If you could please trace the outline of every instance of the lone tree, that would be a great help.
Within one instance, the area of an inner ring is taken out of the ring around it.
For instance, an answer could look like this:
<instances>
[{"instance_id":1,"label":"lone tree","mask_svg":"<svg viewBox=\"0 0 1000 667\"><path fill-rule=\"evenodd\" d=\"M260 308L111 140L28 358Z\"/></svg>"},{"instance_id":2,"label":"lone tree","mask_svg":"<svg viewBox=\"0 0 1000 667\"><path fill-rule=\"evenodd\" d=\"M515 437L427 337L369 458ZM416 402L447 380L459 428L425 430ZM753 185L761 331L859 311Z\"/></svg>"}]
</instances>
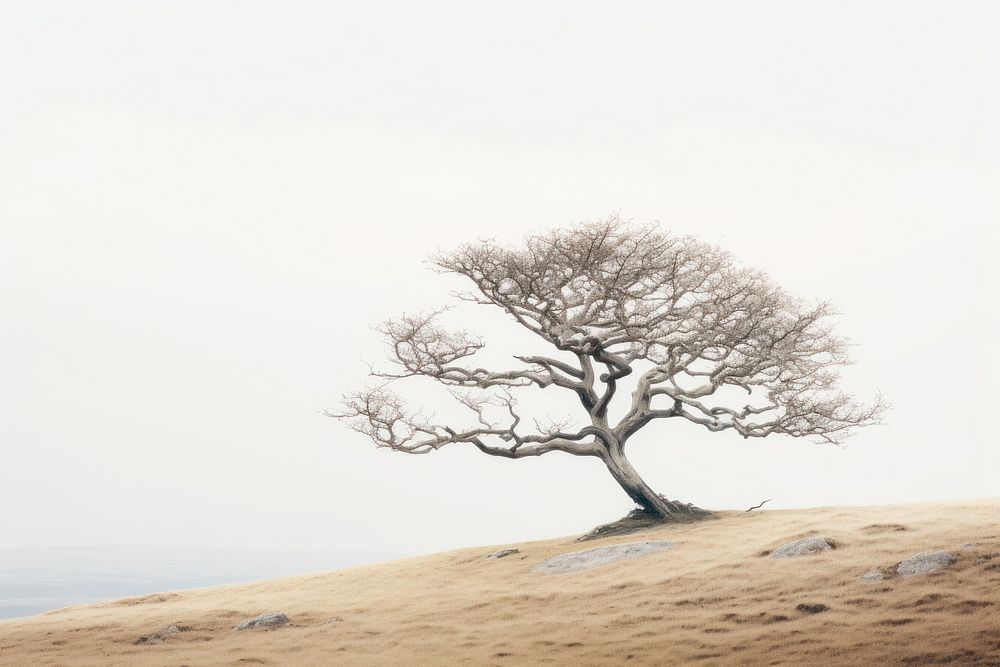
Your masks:
<instances>
[{"instance_id":1,"label":"lone tree","mask_svg":"<svg viewBox=\"0 0 1000 667\"><path fill-rule=\"evenodd\" d=\"M447 445L466 443L489 455L514 459L539 456L554 451L599 458L631 499L652 516L680 520L705 511L664 498L647 485L625 456L629 438L654 420L679 419L714 432L731 430L746 438L782 434L836 444L856 427L876 423L885 406L880 396L866 406L837 390L838 369L848 363L845 340L834 335L827 321L833 310L826 302L807 306L778 287L762 272L736 265L728 253L691 237L667 234L654 225L637 226L612 218L527 236L517 249L482 240L431 256L438 270L466 277L475 289L454 295L461 300L494 307L553 347L552 356L516 356L518 367L496 371L464 363L485 345L467 332L448 332L436 322L443 310L388 320L379 329L386 337L395 372L370 372L381 384L343 396L343 411L330 414L372 439L377 446L414 454L430 453ZM398 379L420 376L448 385L453 397L472 412L471 425L439 423L410 408L387 386ZM585 413L580 427L557 423L526 428L513 391L532 386L573 391ZM625 377L635 376L630 400L620 420L609 420L609 408Z\"/></svg>"}]
</instances>

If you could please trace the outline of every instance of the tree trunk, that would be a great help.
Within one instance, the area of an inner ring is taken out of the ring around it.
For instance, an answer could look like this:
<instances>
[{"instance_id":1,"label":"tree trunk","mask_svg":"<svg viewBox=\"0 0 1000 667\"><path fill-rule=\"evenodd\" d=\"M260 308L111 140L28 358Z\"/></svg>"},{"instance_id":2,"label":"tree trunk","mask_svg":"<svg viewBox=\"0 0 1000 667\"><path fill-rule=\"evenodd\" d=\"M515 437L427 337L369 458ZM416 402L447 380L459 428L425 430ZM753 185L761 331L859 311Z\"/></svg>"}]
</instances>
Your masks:
<instances>
[{"instance_id":1,"label":"tree trunk","mask_svg":"<svg viewBox=\"0 0 1000 667\"><path fill-rule=\"evenodd\" d=\"M706 517L711 513L689 504L685 504L669 500L658 494L640 477L638 473L626 458L620 446L609 448L606 456L602 457L609 471L630 498L648 514L665 519L681 518L688 521L693 517Z\"/></svg>"},{"instance_id":2,"label":"tree trunk","mask_svg":"<svg viewBox=\"0 0 1000 667\"><path fill-rule=\"evenodd\" d=\"M665 518L674 515L674 508L671 503L662 497L646 484L621 451L614 451L620 448L613 448L604 459L608 470L630 498L648 513Z\"/></svg>"}]
</instances>

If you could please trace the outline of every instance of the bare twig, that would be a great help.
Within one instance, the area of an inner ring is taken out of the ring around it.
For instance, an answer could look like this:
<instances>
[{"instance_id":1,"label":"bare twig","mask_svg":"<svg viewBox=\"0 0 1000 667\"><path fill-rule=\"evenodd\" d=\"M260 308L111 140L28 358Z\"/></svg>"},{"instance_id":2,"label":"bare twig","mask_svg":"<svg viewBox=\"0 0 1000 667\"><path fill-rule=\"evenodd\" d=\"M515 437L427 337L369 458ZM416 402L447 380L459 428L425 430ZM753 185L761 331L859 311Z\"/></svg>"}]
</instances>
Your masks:
<instances>
[{"instance_id":1,"label":"bare twig","mask_svg":"<svg viewBox=\"0 0 1000 667\"><path fill-rule=\"evenodd\" d=\"M746 510L746 512L750 512L754 510L762 507L766 503L771 501L771 499L769 499L761 502L761 503Z\"/></svg>"}]
</instances>

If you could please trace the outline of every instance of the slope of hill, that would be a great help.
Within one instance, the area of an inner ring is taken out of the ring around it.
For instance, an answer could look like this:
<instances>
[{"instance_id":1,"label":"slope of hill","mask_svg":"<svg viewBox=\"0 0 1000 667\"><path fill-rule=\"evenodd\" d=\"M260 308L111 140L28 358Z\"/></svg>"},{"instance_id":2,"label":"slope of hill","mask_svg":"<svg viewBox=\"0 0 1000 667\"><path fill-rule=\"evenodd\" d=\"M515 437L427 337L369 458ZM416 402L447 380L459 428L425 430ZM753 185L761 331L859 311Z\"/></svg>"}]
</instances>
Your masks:
<instances>
[{"instance_id":1,"label":"slope of hill","mask_svg":"<svg viewBox=\"0 0 1000 667\"><path fill-rule=\"evenodd\" d=\"M244 550L172 546L107 545L0 549L0 619L37 614L58 608L178 588L190 588L247 582L373 562L394 555L353 549L302 551Z\"/></svg>"},{"instance_id":2,"label":"slope of hill","mask_svg":"<svg viewBox=\"0 0 1000 667\"><path fill-rule=\"evenodd\" d=\"M178 591L54 611L38 617L0 621L0 665L358 664L362 665L447 664L775 664L792 665L951 664L1000 665L1000 500L973 502L722 514L717 520L580 543L571 538L463 550L325 573L242 585ZM676 547L570 574L535 571L549 557L599 546L653 539L676 541ZM917 552L950 551L957 560L940 571L912 577L893 577L894 565ZM765 555L785 542L821 534L838 548L799 558L773 559ZM234 630L237 624L265 612L285 612L292 624L272 630ZM501 559L484 558L497 548L515 546L520 552ZM876 568L889 575L882 581L862 581L863 574ZM174 625L161 641L139 641Z\"/></svg>"}]
</instances>

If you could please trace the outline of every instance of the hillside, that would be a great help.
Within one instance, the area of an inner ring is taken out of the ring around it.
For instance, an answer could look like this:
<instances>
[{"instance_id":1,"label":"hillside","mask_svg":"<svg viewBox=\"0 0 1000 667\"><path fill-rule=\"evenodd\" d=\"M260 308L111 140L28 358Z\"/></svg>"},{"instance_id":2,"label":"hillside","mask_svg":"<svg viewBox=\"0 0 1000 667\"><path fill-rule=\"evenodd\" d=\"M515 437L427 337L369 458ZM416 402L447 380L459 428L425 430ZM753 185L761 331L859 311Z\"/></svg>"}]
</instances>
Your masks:
<instances>
[{"instance_id":1,"label":"hillside","mask_svg":"<svg viewBox=\"0 0 1000 667\"><path fill-rule=\"evenodd\" d=\"M179 591L59 610L31 618L0 621L0 665L87 665L322 664L397 665L421 664L774 664L793 665L950 664L1000 665L1000 500L899 506L725 513L715 520L582 543L572 537L513 545L486 546L319 574L240 585ZM546 559L564 553L641 540L672 540L674 547L571 574L533 571ZM955 555L955 563L934 573L908 577L892 576L895 564L916 553L945 550ZM816 534L829 539L837 548L798 558L774 559L766 555L782 544ZM287 613L292 625L270 630L235 631L235 625L268 611ZM501 547L518 547L519 553L492 560L484 556ZM889 574L883 581L862 581L862 575L875 568ZM162 641L137 641L175 625Z\"/></svg>"},{"instance_id":2,"label":"hillside","mask_svg":"<svg viewBox=\"0 0 1000 667\"><path fill-rule=\"evenodd\" d=\"M391 558L393 554L347 549L332 551L276 551L164 546L107 545L0 549L0 619L33 615L64 607L145 594L154 591L236 584L351 566Z\"/></svg>"}]
</instances>

